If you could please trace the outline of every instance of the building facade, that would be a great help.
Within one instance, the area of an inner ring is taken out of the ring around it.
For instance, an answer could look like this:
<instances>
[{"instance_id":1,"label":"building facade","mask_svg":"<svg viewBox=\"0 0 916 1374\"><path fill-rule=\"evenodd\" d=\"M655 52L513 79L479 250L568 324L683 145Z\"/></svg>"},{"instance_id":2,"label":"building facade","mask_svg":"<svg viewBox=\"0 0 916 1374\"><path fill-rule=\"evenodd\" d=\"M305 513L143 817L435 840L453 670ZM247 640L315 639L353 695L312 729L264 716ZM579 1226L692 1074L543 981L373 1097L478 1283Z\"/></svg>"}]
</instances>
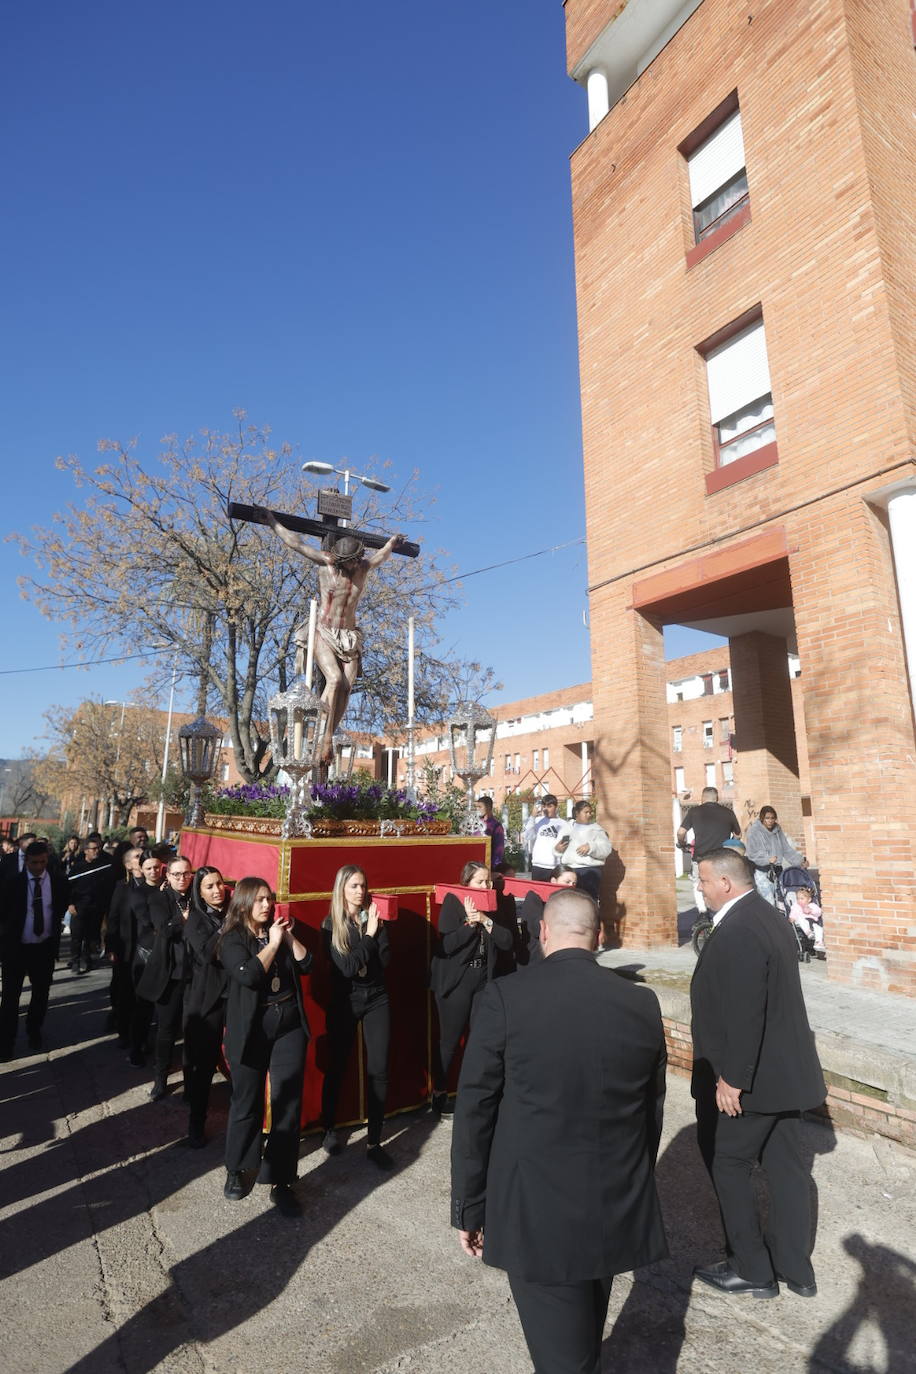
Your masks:
<instances>
[{"instance_id":1,"label":"building facade","mask_svg":"<svg viewBox=\"0 0 916 1374\"><path fill-rule=\"evenodd\" d=\"M592 640L594 783L600 797L627 794L629 819L619 841L626 860L627 939L663 943L676 938L668 893L672 858L667 776L670 755L662 635L664 624L690 624L728 637L734 725L747 795L769 799L792 834L812 824L832 932L830 977L893 991L916 992L916 841L910 819L916 759L910 667L916 669L916 325L910 294L916 275L916 212L911 183L916 150L912 111L916 72L911 15L904 0L764 0L752 6L728 0L566 0L568 68L587 98L590 132L571 157ZM788 653L797 652L803 665L796 727ZM807 792L798 778L807 751Z\"/></svg>"}]
</instances>

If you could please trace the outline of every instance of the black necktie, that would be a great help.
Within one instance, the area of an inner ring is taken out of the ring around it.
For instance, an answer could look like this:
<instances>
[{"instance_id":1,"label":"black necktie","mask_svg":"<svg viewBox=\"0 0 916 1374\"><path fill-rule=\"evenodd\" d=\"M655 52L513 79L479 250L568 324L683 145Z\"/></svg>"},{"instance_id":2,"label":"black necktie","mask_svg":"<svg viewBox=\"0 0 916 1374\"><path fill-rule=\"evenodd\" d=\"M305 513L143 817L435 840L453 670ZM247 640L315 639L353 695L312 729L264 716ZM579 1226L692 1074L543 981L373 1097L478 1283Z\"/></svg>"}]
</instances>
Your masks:
<instances>
[{"instance_id":1,"label":"black necktie","mask_svg":"<svg viewBox=\"0 0 916 1374\"><path fill-rule=\"evenodd\" d=\"M40 879L34 879L32 910L33 910L33 932L36 937L42 936L44 932L44 915Z\"/></svg>"}]
</instances>

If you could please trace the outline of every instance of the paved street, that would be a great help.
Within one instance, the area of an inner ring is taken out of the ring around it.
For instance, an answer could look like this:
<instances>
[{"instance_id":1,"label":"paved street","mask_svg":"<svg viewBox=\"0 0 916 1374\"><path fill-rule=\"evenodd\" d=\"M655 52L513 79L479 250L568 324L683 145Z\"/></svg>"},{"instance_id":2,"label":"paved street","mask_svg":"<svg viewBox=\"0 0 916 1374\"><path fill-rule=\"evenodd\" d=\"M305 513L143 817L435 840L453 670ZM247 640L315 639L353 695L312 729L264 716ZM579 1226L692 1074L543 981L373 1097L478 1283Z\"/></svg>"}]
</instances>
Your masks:
<instances>
[{"instance_id":1,"label":"paved street","mask_svg":"<svg viewBox=\"0 0 916 1374\"><path fill-rule=\"evenodd\" d=\"M220 1084L211 1144L195 1153L180 1143L186 1120L176 1081L169 1100L150 1104L144 1082L104 1030L106 974L59 977L48 1023L50 1056L20 1057L0 1070L3 1166L0 1176L0 1248L4 1352L0 1366L11 1374L224 1373L262 1369L273 1374L452 1374L526 1374L530 1367L503 1275L464 1258L448 1225L448 1129L417 1113L388 1123L397 1172L382 1180L363 1160L361 1131L341 1159L327 1160L312 1136L303 1141L300 1190L307 1210L299 1222L278 1217L260 1186L240 1205L223 1200L221 1154L227 1088ZM817 1197L817 1299L731 1300L691 1286L691 1265L715 1256L720 1246L715 1202L694 1148L687 1082L673 1077L658 1176L672 1254L662 1265L615 1281L604 1360L606 1370L660 1374L726 1371L900 1373L916 1369L915 1155L884 1140L839 1136L818 1125L806 1127Z\"/></svg>"}]
</instances>

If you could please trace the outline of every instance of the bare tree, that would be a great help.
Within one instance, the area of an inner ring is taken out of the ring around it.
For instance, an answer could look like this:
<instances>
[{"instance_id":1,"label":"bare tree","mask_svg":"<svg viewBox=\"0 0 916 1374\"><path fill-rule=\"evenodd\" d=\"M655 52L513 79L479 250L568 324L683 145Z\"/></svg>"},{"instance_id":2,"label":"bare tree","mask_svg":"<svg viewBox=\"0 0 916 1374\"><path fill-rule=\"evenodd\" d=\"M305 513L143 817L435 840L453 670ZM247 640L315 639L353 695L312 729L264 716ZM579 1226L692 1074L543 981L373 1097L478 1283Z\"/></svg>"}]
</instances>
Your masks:
<instances>
[{"instance_id":1,"label":"bare tree","mask_svg":"<svg viewBox=\"0 0 916 1374\"><path fill-rule=\"evenodd\" d=\"M126 703L122 706L88 699L73 710L55 707L44 714L49 727L50 749L36 767L38 779L62 797L80 794L107 804L111 824L127 818L133 806L147 801L157 791L161 772L163 744L163 713L154 706Z\"/></svg>"},{"instance_id":2,"label":"bare tree","mask_svg":"<svg viewBox=\"0 0 916 1374\"><path fill-rule=\"evenodd\" d=\"M227 721L239 772L250 783L270 771L266 699L275 688L286 686L287 665L292 663L292 633L316 590L314 566L290 556L280 541L261 528L229 520L225 512L230 499L297 512L312 492L289 445L273 445L268 431L254 428L238 413L233 434L207 432L183 442L168 436L155 458L140 460L136 443L101 442L105 462L90 470L74 457L57 460L85 493L82 502L55 516L53 527L17 537L22 552L36 562L40 575L19 580L24 594L48 616L74 626L64 646L87 656L167 647L161 661L164 678L175 664L183 678L203 681ZM372 581L361 607L368 647L351 707L353 724L364 729L388 729L406 716L406 621L415 615L418 635L417 689L418 719L433 722L445 715L461 665L436 656L436 621L456 602L435 557L392 559ZM357 517L361 527L414 530L426 520L430 499L416 492L416 473L381 511L371 496Z\"/></svg>"}]
</instances>

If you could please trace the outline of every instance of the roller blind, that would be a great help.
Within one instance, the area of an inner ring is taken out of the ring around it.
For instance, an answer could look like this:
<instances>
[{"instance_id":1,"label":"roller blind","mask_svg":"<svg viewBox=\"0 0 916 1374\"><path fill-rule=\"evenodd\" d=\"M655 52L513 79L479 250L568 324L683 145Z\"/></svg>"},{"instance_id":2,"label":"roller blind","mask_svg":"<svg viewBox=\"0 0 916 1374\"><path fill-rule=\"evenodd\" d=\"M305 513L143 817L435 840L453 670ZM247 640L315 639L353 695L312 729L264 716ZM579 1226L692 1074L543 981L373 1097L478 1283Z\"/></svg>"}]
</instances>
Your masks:
<instances>
[{"instance_id":1,"label":"roller blind","mask_svg":"<svg viewBox=\"0 0 916 1374\"><path fill-rule=\"evenodd\" d=\"M740 113L736 111L688 158L688 168L692 206L697 207L745 167L745 158Z\"/></svg>"},{"instance_id":2,"label":"roller blind","mask_svg":"<svg viewBox=\"0 0 916 1374\"><path fill-rule=\"evenodd\" d=\"M706 360L711 418L713 425L771 390L763 322L759 320L707 355Z\"/></svg>"}]
</instances>

